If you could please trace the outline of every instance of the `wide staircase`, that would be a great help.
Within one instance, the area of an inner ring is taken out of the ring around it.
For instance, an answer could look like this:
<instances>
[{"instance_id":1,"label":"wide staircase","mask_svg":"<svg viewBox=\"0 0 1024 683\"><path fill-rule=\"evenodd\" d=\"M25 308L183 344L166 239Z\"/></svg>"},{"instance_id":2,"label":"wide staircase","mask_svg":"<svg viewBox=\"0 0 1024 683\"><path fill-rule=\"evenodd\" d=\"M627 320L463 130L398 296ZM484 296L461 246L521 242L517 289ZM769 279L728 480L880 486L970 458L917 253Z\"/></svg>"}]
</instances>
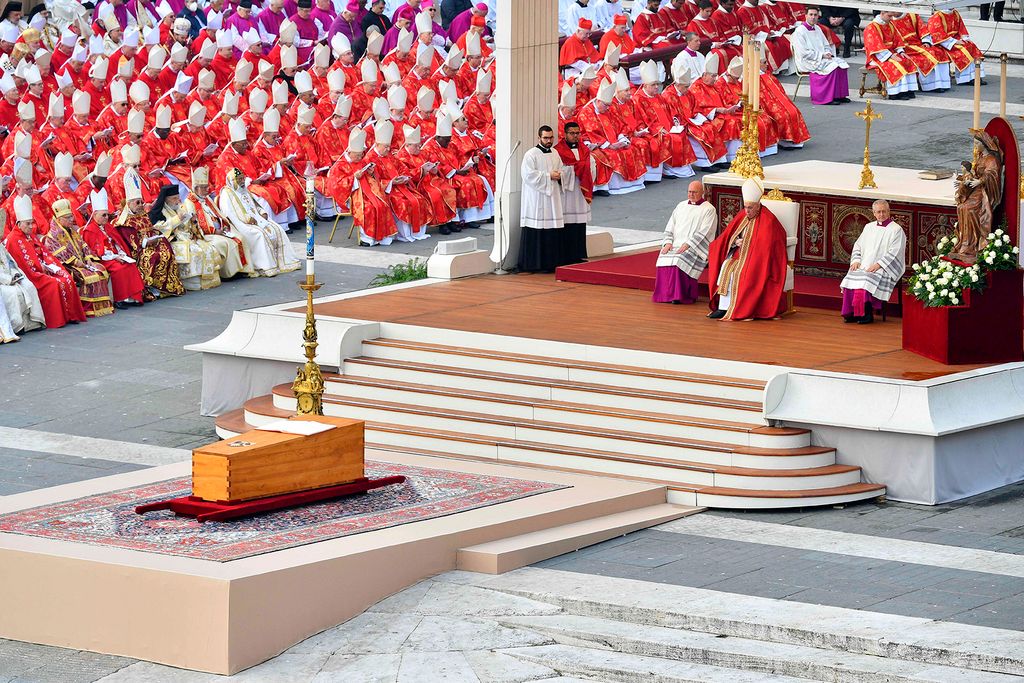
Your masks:
<instances>
[{"instance_id":1,"label":"wide staircase","mask_svg":"<svg viewBox=\"0 0 1024 683\"><path fill-rule=\"evenodd\" d=\"M754 509L831 505L884 496L885 485L863 483L859 467L837 464L835 449L812 445L809 430L767 426L762 409L763 380L716 376L636 366L422 342L417 340L378 338L363 342L362 355L344 360L343 374L325 374L324 413L366 421L367 447L606 475L666 484L670 503L722 508ZM273 394L249 400L242 409L216 419L217 431L224 439L296 411L290 385L275 386Z\"/></svg>"}]
</instances>

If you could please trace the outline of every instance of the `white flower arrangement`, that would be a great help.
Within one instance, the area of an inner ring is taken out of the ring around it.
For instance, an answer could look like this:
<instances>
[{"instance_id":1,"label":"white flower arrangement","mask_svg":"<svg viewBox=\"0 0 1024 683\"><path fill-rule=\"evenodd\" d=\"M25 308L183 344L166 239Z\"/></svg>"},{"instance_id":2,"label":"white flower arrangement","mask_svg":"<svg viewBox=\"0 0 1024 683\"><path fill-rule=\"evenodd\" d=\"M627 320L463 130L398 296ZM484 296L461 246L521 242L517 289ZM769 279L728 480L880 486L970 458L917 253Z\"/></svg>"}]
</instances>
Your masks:
<instances>
[{"instance_id":1,"label":"white flower arrangement","mask_svg":"<svg viewBox=\"0 0 1024 683\"><path fill-rule=\"evenodd\" d=\"M919 300L929 307L961 305L965 298L964 292L968 290L983 291L987 284L987 278L983 277L989 271L1017 269L1020 249L1010 244L1010 235L1001 228L989 234L987 244L978 253L977 262L969 266L963 266L944 259L954 247L955 239L949 236L943 237L936 243L937 256L919 263L914 263L911 267L913 273L909 279L910 291Z\"/></svg>"}]
</instances>

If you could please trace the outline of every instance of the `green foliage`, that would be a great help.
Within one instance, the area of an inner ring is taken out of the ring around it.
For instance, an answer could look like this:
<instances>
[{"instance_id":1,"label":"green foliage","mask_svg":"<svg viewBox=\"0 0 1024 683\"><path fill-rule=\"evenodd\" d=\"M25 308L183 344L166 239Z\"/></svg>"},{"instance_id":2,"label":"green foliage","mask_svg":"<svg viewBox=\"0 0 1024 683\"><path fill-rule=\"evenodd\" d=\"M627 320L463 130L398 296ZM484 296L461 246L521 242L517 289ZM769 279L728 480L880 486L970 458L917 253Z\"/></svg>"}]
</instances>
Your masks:
<instances>
[{"instance_id":1,"label":"green foliage","mask_svg":"<svg viewBox=\"0 0 1024 683\"><path fill-rule=\"evenodd\" d=\"M418 258L413 258L403 264L396 264L388 267L385 272L377 275L373 278L369 284L370 287L377 287L418 280L423 279L427 277L427 262Z\"/></svg>"}]
</instances>

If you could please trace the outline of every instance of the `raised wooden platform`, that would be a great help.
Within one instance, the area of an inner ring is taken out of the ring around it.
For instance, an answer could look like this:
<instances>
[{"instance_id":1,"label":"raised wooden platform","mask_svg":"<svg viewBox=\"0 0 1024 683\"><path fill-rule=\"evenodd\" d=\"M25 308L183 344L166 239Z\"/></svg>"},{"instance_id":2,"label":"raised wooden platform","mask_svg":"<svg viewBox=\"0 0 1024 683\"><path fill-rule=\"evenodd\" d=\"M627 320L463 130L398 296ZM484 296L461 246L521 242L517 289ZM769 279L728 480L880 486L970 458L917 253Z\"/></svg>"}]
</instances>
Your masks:
<instances>
[{"instance_id":1,"label":"raised wooden platform","mask_svg":"<svg viewBox=\"0 0 1024 683\"><path fill-rule=\"evenodd\" d=\"M924 380L982 367L978 365L947 366L902 350L900 321L892 319L866 326L845 324L837 312L798 308L796 314L777 321L723 322L706 319L707 305L677 306L651 303L648 292L615 287L559 282L552 275L520 274L500 276L491 275L373 294L317 304L317 315L390 322L429 327L756 363L777 366L823 370L898 379Z\"/></svg>"}]
</instances>

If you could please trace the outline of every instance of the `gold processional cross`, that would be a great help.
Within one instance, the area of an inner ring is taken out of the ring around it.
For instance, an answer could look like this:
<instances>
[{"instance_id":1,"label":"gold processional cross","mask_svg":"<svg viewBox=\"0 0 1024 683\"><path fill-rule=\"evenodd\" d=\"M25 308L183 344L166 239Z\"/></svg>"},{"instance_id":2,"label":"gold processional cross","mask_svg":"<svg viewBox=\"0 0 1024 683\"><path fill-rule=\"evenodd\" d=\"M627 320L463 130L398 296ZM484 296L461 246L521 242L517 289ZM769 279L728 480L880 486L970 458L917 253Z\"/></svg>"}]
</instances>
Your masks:
<instances>
[{"instance_id":1,"label":"gold processional cross","mask_svg":"<svg viewBox=\"0 0 1024 683\"><path fill-rule=\"evenodd\" d=\"M873 173L869 167L870 159L870 134L872 121L878 119L882 119L882 114L875 112L872 107L871 101L867 99L865 111L855 112L856 116L863 119L866 125L865 140L865 144L863 158L863 167L859 185L859 189L872 188L876 188Z\"/></svg>"}]
</instances>

